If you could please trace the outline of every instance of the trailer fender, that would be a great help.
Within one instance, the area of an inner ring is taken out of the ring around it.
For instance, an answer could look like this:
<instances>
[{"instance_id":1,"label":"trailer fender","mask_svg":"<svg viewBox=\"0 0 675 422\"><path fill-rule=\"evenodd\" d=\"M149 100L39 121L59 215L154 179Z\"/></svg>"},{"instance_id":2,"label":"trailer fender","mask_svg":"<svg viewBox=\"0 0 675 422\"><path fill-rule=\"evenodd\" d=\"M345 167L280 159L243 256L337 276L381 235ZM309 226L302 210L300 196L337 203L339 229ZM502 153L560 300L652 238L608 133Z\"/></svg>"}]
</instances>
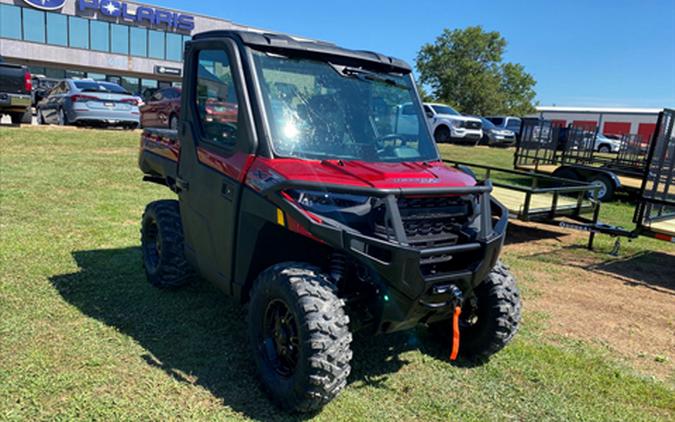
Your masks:
<instances>
[{"instance_id":1,"label":"trailer fender","mask_svg":"<svg viewBox=\"0 0 675 422\"><path fill-rule=\"evenodd\" d=\"M614 190L618 189L622 186L620 180L616 174L610 170L601 168L596 168L577 166L565 166L561 168L569 168L575 170L583 179L587 181L591 181L599 175L603 175L610 179L613 184Z\"/></svg>"}]
</instances>

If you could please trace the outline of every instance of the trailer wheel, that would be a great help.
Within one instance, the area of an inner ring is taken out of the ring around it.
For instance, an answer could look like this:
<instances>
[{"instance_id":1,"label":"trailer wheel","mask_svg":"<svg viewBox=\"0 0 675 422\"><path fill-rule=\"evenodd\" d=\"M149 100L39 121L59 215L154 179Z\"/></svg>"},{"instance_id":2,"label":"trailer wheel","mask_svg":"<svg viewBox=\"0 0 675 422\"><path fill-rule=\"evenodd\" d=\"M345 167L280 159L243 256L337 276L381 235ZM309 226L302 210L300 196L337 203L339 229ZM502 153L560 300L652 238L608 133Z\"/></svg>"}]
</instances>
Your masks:
<instances>
[{"instance_id":1,"label":"trailer wheel","mask_svg":"<svg viewBox=\"0 0 675 422\"><path fill-rule=\"evenodd\" d=\"M143 258L143 264L148 281L155 287L167 289L173 289L181 287L192 281L194 273L185 256L183 234L178 201L172 200L161 200L150 203L147 207L142 219L141 239Z\"/></svg>"},{"instance_id":2,"label":"trailer wheel","mask_svg":"<svg viewBox=\"0 0 675 422\"><path fill-rule=\"evenodd\" d=\"M460 356L466 360L483 361L501 350L513 339L519 328L521 316L521 300L519 291L514 277L508 268L500 260L484 281L474 291L476 298L475 307L465 306L460 321ZM451 321L441 321L430 326L431 333L438 338L447 339L451 337Z\"/></svg>"},{"instance_id":3,"label":"trailer wheel","mask_svg":"<svg viewBox=\"0 0 675 422\"><path fill-rule=\"evenodd\" d=\"M614 196L615 192L615 187L613 182L610 177L604 174L597 174L590 179L589 182L598 185L600 188L596 196L595 192L591 193L591 197L601 202L608 202L612 200Z\"/></svg>"},{"instance_id":4,"label":"trailer wheel","mask_svg":"<svg viewBox=\"0 0 675 422\"><path fill-rule=\"evenodd\" d=\"M335 287L319 269L311 265L299 263L282 263L269 268L259 276L252 290L248 319L250 341L259 376L266 391L278 406L288 411L307 412L317 411L334 398L345 386L351 369L350 362L352 355L350 345L352 338L349 328L349 319L344 309L345 303L337 296Z\"/></svg>"}]
</instances>

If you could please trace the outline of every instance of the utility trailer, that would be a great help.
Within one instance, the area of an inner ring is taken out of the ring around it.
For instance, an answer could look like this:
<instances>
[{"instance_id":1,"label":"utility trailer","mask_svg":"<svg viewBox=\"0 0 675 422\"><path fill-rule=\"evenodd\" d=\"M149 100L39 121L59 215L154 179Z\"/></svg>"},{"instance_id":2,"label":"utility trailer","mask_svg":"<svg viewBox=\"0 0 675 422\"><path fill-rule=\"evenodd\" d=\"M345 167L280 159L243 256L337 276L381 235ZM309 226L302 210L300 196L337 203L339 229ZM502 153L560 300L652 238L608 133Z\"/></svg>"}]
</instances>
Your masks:
<instances>
[{"instance_id":1,"label":"utility trailer","mask_svg":"<svg viewBox=\"0 0 675 422\"><path fill-rule=\"evenodd\" d=\"M636 225L636 232L640 235L647 236L666 241L675 243L675 135L674 131L675 111L667 109L660 114L656 133L648 155L644 179L634 217Z\"/></svg>"},{"instance_id":2,"label":"utility trailer","mask_svg":"<svg viewBox=\"0 0 675 422\"><path fill-rule=\"evenodd\" d=\"M617 190L639 193L642 187L648 149L639 135L625 135L622 140L622 146L617 154L597 153L595 146L597 131L571 125L566 128L556 127L552 121L533 119L524 119L520 140L517 145L514 157L514 169L551 175L558 177L597 184L600 188L597 193L597 198L601 201L610 201Z\"/></svg>"},{"instance_id":3,"label":"utility trailer","mask_svg":"<svg viewBox=\"0 0 675 422\"><path fill-rule=\"evenodd\" d=\"M626 237L631 239L644 236L675 243L675 110L667 109L660 113L654 137L646 153L638 137L632 137L628 140L633 146L632 157L629 148L624 146L623 154L619 154L617 161L622 161L625 167L633 166L636 175L640 166L643 172L640 178L642 182L639 191L634 217L635 228L631 230L605 225L598 222L597 218L592 221L578 224L564 222L560 226L589 232L591 237L589 244L591 247L594 233L608 234L618 238L613 254L617 254L620 247L620 237ZM539 173L526 173L532 177L539 177ZM544 157L551 151L547 150L539 156ZM494 195L499 195L497 190Z\"/></svg>"},{"instance_id":4,"label":"utility trailer","mask_svg":"<svg viewBox=\"0 0 675 422\"><path fill-rule=\"evenodd\" d=\"M544 224L577 228L589 232L588 248L592 249L596 232L615 236L626 235L625 230L598 222L602 203L594 199L600 187L594 184L575 180L565 179L543 174L452 160L444 160L445 163L470 174L478 180L491 180L493 188L492 196L508 210L511 219L527 222L536 222ZM573 224L566 222L571 220Z\"/></svg>"}]
</instances>

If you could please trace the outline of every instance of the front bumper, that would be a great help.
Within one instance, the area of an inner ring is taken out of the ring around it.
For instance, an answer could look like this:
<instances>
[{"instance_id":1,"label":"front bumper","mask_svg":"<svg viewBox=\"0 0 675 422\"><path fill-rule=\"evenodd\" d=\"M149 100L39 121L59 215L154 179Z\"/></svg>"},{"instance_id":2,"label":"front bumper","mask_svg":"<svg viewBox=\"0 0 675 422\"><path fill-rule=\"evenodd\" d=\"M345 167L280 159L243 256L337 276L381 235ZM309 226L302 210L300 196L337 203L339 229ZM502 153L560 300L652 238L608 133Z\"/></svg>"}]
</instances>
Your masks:
<instances>
[{"instance_id":1,"label":"front bumper","mask_svg":"<svg viewBox=\"0 0 675 422\"><path fill-rule=\"evenodd\" d=\"M483 134L482 130L478 129L470 129L459 127L451 127L451 136L456 139L470 141L476 141L482 139Z\"/></svg>"},{"instance_id":2,"label":"front bumper","mask_svg":"<svg viewBox=\"0 0 675 422\"><path fill-rule=\"evenodd\" d=\"M474 187L458 188L433 188L382 190L341 186L316 185L311 183L287 181L266 190L263 194L302 226L312 235L336 249L351 256L370 270L382 287L376 306L376 332L383 333L398 331L410 328L422 322L428 322L449 318L455 305L449 289L452 285L457 286L465 297L471 297L474 288L484 280L496 264L502 248L508 223L508 210L491 196L492 187L489 182ZM377 238L366 236L347 227L342 228L320 223L308 217L304 210L292 203L283 199L278 193L293 189L321 189L328 192L349 193L383 197L388 203L388 207L397 207L395 197L405 195L477 195L479 199L480 232L473 241L456 245L418 249L393 241L387 242ZM421 259L437 255L451 255L455 264L451 271L424 275L421 269Z\"/></svg>"}]
</instances>

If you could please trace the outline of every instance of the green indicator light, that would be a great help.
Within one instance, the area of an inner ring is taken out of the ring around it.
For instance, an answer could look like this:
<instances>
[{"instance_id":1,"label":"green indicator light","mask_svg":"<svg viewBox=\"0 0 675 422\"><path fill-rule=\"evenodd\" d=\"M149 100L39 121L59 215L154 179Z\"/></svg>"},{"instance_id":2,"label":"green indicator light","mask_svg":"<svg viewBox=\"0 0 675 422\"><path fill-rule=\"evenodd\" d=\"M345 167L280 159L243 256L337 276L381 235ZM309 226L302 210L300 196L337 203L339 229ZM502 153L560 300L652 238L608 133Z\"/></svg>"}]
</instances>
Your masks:
<instances>
[{"instance_id":1,"label":"green indicator light","mask_svg":"<svg viewBox=\"0 0 675 422\"><path fill-rule=\"evenodd\" d=\"M388 295L384 295L384 300L385 302L389 302L390 301L390 297Z\"/></svg>"}]
</instances>

